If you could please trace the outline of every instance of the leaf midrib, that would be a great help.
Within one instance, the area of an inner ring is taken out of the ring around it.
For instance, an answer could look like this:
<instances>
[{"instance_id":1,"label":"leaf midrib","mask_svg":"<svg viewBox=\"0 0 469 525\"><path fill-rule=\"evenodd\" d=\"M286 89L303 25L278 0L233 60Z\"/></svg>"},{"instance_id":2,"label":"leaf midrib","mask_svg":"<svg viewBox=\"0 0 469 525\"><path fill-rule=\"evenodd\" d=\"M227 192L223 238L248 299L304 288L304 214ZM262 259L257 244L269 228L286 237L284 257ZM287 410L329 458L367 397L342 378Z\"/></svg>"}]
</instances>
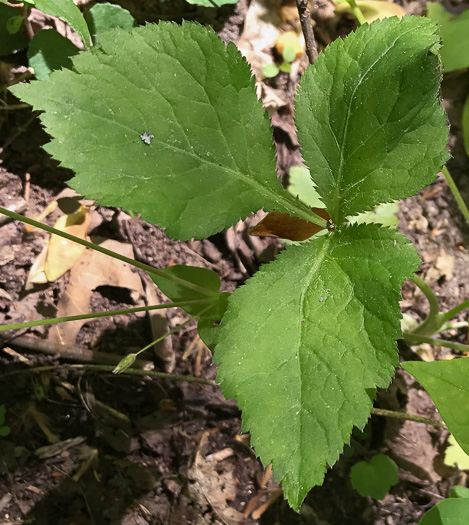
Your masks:
<instances>
[{"instance_id":1,"label":"leaf midrib","mask_svg":"<svg viewBox=\"0 0 469 525\"><path fill-rule=\"evenodd\" d=\"M304 302L306 293L309 289L309 285L314 275L318 271L327 255L332 238L336 233L332 233L326 238L322 247L318 253L313 255L314 261L305 279L306 284L300 296L299 313L298 317L300 333L299 336L299 350L306 348L304 341L304 333L307 329L306 323L301 322L302 319L306 319L304 312ZM298 350L298 369L300 396L300 409L299 436L298 443L300 443L300 451L302 448L302 440L303 414L304 399L303 376L302 352ZM302 455L300 455L299 479L302 479L302 472L303 466Z\"/></svg>"},{"instance_id":2,"label":"leaf midrib","mask_svg":"<svg viewBox=\"0 0 469 525\"><path fill-rule=\"evenodd\" d=\"M331 214L333 222L337 224L339 220L339 216L340 210L339 206L341 201L341 185L344 174L344 152L347 144L348 134L348 129L352 106L354 101L355 95L357 91L372 70L388 52L392 50L398 40L414 30L413 27L405 32L399 34L383 53L371 64L357 83L350 97L347 110L344 127L344 132L340 146L340 156L338 172L336 181L335 196L333 203L333 209Z\"/></svg>"}]
</instances>

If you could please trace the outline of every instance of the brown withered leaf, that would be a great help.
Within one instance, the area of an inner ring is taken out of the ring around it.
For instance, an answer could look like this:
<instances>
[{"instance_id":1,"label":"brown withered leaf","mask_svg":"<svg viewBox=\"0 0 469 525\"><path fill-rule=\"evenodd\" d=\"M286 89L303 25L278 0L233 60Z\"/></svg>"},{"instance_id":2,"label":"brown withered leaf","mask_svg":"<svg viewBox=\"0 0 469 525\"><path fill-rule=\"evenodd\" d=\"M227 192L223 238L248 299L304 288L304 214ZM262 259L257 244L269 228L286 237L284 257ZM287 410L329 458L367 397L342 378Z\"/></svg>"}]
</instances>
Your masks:
<instances>
[{"instance_id":1,"label":"brown withered leaf","mask_svg":"<svg viewBox=\"0 0 469 525\"><path fill-rule=\"evenodd\" d=\"M291 240L292 241L303 241L311 237L324 229L324 228L308 221L291 216L287 213L275 212L270 212L255 226L249 230L249 234L255 236L265 236ZM330 217L326 210L319 208L312 208L312 212L329 221Z\"/></svg>"}]
</instances>

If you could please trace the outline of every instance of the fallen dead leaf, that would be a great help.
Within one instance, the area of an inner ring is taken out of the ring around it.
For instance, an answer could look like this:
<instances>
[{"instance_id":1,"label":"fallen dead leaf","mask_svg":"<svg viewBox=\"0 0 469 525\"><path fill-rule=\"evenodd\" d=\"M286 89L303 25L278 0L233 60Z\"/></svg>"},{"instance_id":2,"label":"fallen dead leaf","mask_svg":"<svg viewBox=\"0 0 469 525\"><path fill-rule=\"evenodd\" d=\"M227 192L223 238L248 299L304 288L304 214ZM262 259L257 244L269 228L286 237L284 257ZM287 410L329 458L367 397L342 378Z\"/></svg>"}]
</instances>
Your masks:
<instances>
[{"instance_id":1,"label":"fallen dead leaf","mask_svg":"<svg viewBox=\"0 0 469 525\"><path fill-rule=\"evenodd\" d=\"M48 282L54 282L67 272L77 261L82 255L86 249L85 247L72 241L63 238L56 235L52 235L49 241L46 259L44 265L44 272ZM77 212L70 215L64 215L57 220L54 226L57 230L73 235L81 239L86 239L88 228L91 221L92 212L82 205Z\"/></svg>"},{"instance_id":2,"label":"fallen dead leaf","mask_svg":"<svg viewBox=\"0 0 469 525\"><path fill-rule=\"evenodd\" d=\"M273 212L269 212L266 217L262 219L259 223L249 230L249 234L253 236L264 236L291 240L292 241L303 241L311 237L325 228L304 220L291 216L287 213ZM312 212L329 221L330 217L326 210L319 208L312 208Z\"/></svg>"},{"instance_id":3,"label":"fallen dead leaf","mask_svg":"<svg viewBox=\"0 0 469 525\"><path fill-rule=\"evenodd\" d=\"M130 266L118 260L92 250L86 250L84 254L71 270L68 286L61 296L57 308L57 317L90 313L90 300L92 291L101 286L113 286L129 289L136 305L143 306L142 298L144 294L142 283L139 274L132 271ZM81 327L90 320L83 320L53 325L49 332L49 341L61 344L75 344L76 337ZM133 259L133 250L131 245L108 239L102 242L98 242L100 246L119 253Z\"/></svg>"},{"instance_id":4,"label":"fallen dead leaf","mask_svg":"<svg viewBox=\"0 0 469 525\"><path fill-rule=\"evenodd\" d=\"M244 515L228 504L236 499L236 495L237 481L234 472L234 464L225 461L226 457L222 454L217 462L216 458L217 453L210 455L206 455L209 435L214 429L203 433L199 446L196 453L194 464L192 470L198 488L204 495L210 505L221 520L228 525L240 525L246 522Z\"/></svg>"},{"instance_id":5,"label":"fallen dead leaf","mask_svg":"<svg viewBox=\"0 0 469 525\"><path fill-rule=\"evenodd\" d=\"M31 289L33 284L43 284L49 282L54 282L71 269L87 248L74 242L55 235L51 235L49 240L34 262L28 275L25 287L25 291ZM88 228L91 221L92 211L83 206L77 212L70 215L64 215L59 218L54 225L54 228L80 238L81 239L86 239ZM58 201L54 201L56 205Z\"/></svg>"}]
</instances>

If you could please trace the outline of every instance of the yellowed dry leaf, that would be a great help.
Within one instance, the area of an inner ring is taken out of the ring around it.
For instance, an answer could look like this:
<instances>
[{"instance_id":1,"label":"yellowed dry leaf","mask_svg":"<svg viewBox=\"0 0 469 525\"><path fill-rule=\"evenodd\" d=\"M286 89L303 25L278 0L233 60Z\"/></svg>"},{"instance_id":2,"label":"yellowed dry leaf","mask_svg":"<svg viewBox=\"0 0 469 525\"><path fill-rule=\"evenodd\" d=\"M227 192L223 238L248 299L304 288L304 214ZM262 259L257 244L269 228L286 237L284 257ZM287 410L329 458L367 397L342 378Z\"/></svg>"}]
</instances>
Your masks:
<instances>
[{"instance_id":1,"label":"yellowed dry leaf","mask_svg":"<svg viewBox=\"0 0 469 525\"><path fill-rule=\"evenodd\" d=\"M33 219L40 222L44 220L44 218L57 209L58 205L58 204L57 200L53 200L55 201L50 202L46 208L39 214L37 216L33 217ZM35 229L35 227L31 225L27 224L25 226L26 231L29 233L33 232Z\"/></svg>"},{"instance_id":2,"label":"yellowed dry leaf","mask_svg":"<svg viewBox=\"0 0 469 525\"><path fill-rule=\"evenodd\" d=\"M387 17L396 16L401 18L408 13L399 5L392 2L377 0L371 0L367 1L363 0L357 0L357 5L363 13L365 20L369 23L377 19L382 19ZM353 14L351 6L348 2L344 1L345 2L335 2L335 9L336 13L345 13Z\"/></svg>"},{"instance_id":3,"label":"yellowed dry leaf","mask_svg":"<svg viewBox=\"0 0 469 525\"><path fill-rule=\"evenodd\" d=\"M322 227L305 220L293 217L286 213L276 212L270 212L255 226L249 230L249 234L253 236L264 236L291 240L294 241L304 241L324 229ZM318 208L311 208L315 213L328 221L330 217L326 210Z\"/></svg>"},{"instance_id":4,"label":"yellowed dry leaf","mask_svg":"<svg viewBox=\"0 0 469 525\"><path fill-rule=\"evenodd\" d=\"M52 234L48 246L47 255L44 267L44 271L48 282L54 282L72 268L73 266L82 255L86 248L74 242ZM85 239L91 219L92 212L82 205L76 213L69 215L64 215L57 220L54 226L57 229L75 236L81 239Z\"/></svg>"},{"instance_id":5,"label":"yellowed dry leaf","mask_svg":"<svg viewBox=\"0 0 469 525\"><path fill-rule=\"evenodd\" d=\"M31 268L24 288L26 291L32 289L34 284L44 284L48 282L44 269L44 267L47 255L48 245L46 244L34 262Z\"/></svg>"}]
</instances>

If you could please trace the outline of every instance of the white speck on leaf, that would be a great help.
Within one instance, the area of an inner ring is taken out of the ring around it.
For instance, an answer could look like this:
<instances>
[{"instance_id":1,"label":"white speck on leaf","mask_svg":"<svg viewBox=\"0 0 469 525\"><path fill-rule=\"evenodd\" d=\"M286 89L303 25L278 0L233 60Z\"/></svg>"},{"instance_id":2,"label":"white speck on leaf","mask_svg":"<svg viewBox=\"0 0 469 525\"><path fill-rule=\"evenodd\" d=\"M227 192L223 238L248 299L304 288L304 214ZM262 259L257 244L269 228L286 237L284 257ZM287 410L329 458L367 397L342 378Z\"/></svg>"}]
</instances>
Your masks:
<instances>
[{"instance_id":1,"label":"white speck on leaf","mask_svg":"<svg viewBox=\"0 0 469 525\"><path fill-rule=\"evenodd\" d=\"M153 133L145 132L144 133L140 135L141 140L147 145L150 145L152 140L154 137Z\"/></svg>"}]
</instances>

